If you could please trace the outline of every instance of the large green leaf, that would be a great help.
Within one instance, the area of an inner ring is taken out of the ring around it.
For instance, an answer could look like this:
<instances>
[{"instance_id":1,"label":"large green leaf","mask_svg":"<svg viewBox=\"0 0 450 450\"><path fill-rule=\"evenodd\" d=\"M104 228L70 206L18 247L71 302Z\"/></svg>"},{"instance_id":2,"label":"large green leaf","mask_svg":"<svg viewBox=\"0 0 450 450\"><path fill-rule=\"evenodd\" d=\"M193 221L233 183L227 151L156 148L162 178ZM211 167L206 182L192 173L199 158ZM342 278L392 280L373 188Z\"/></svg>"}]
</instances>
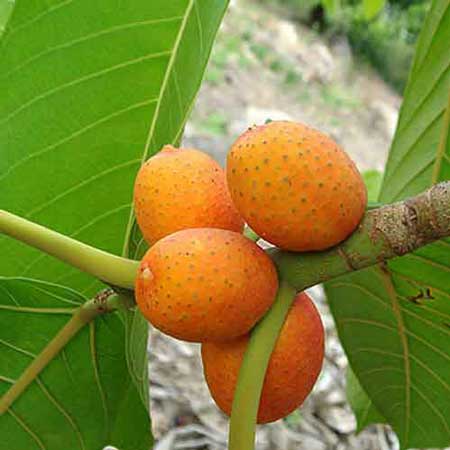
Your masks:
<instances>
[{"instance_id":1,"label":"large green leaf","mask_svg":"<svg viewBox=\"0 0 450 450\"><path fill-rule=\"evenodd\" d=\"M383 177L382 173L376 170L369 170L362 173L363 178L367 189L368 197L368 202L371 203L377 202L377 201L381 187Z\"/></svg>"},{"instance_id":2,"label":"large green leaf","mask_svg":"<svg viewBox=\"0 0 450 450\"><path fill-rule=\"evenodd\" d=\"M353 371L350 366L348 366L346 376L346 391L348 400L356 417L357 423L357 433L361 431L367 426L371 424L381 423L385 423L386 421L376 408L360 384Z\"/></svg>"},{"instance_id":3,"label":"large green leaf","mask_svg":"<svg viewBox=\"0 0 450 450\"><path fill-rule=\"evenodd\" d=\"M29 2L18 0L0 43L0 80L2 95L0 99L0 207L4 208L110 252L139 256L144 248L132 217L131 206L133 180L141 162L164 144L178 142L198 89L213 41L228 0L138 0L134 2L71 0ZM98 281L32 249L0 236L0 273L45 279L74 288L86 296L101 287ZM131 394L123 403L140 412L139 398L148 405L147 361L146 357L147 325L138 310L119 314L124 326L125 349L117 365L126 364L139 396L127 377L118 376L120 387L129 386ZM135 427L125 414L120 416L124 426ZM33 398L25 397L29 408L36 408Z\"/></svg>"},{"instance_id":4,"label":"large green leaf","mask_svg":"<svg viewBox=\"0 0 450 450\"><path fill-rule=\"evenodd\" d=\"M7 0L0 0L0 36L1 36L3 32L7 22L10 16L13 6L13 1Z\"/></svg>"},{"instance_id":5,"label":"large green leaf","mask_svg":"<svg viewBox=\"0 0 450 450\"><path fill-rule=\"evenodd\" d=\"M117 314L110 314L92 323L78 334L13 404L0 421L0 449L36 450L58 450L63 449L98 450L109 444L113 445L122 450L149 450L151 439L148 414L129 375L125 355L125 327ZM4 393L24 369L68 320L72 310L86 299L76 292L58 285L21 278L0 278L0 326L2 333L0 344L0 394Z\"/></svg>"},{"instance_id":6,"label":"large green leaf","mask_svg":"<svg viewBox=\"0 0 450 450\"><path fill-rule=\"evenodd\" d=\"M400 439L403 447L444 447L450 442L450 240L442 240L391 262L384 267L373 268L341 278L327 284L326 288L341 339L357 378L377 409L392 424ZM406 91L380 194L381 202L391 202L419 193L438 181L450 179L449 101L450 81L450 1L438 0L433 3L419 40L415 59Z\"/></svg>"},{"instance_id":7,"label":"large green leaf","mask_svg":"<svg viewBox=\"0 0 450 450\"><path fill-rule=\"evenodd\" d=\"M0 104L0 201L1 207L101 248L116 253L122 253L127 226L130 221L133 180L141 161L167 143L175 142L180 135L198 89L214 38L228 0L137 0L133 2L77 0L43 1L31 2L18 0L0 43L0 81L2 93ZM29 248L4 238L0 238L3 257L0 262L0 272L4 275L21 275L50 280L76 288L85 293L92 293L97 287L91 278Z\"/></svg>"}]
</instances>

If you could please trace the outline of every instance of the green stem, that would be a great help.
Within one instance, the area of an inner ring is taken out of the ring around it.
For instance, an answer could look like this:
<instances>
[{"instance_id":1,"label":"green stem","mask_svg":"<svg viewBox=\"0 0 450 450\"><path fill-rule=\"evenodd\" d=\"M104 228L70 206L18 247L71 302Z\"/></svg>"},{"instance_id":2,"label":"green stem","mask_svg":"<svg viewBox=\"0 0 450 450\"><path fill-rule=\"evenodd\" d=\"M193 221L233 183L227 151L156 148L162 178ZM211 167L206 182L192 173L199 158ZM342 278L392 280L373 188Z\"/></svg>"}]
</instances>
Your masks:
<instances>
[{"instance_id":1,"label":"green stem","mask_svg":"<svg viewBox=\"0 0 450 450\"><path fill-rule=\"evenodd\" d=\"M254 329L240 369L233 405L230 425L229 450L253 450L257 415L261 391L269 359L296 290L301 291L308 287L349 272L361 269L412 251L435 240L450 236L450 182L443 182L408 200L368 211L358 229L344 242L326 251L311 253L294 253L273 249L269 251L277 266L282 281L274 306Z\"/></svg>"},{"instance_id":2,"label":"green stem","mask_svg":"<svg viewBox=\"0 0 450 450\"><path fill-rule=\"evenodd\" d=\"M243 233L245 237L246 237L254 242L257 242L260 238L260 236L250 228L251 227L246 226Z\"/></svg>"},{"instance_id":3,"label":"green stem","mask_svg":"<svg viewBox=\"0 0 450 450\"><path fill-rule=\"evenodd\" d=\"M258 324L253 331L241 366L233 402L229 435L229 450L254 450L254 444L257 415L261 393L266 371L272 351L276 343L278 336L295 295L295 289L285 282L281 282L275 302L270 311Z\"/></svg>"},{"instance_id":4,"label":"green stem","mask_svg":"<svg viewBox=\"0 0 450 450\"><path fill-rule=\"evenodd\" d=\"M76 310L72 317L23 372L7 392L3 396L0 400L0 415L4 414L13 403L39 375L55 357L82 328L88 324L100 314L110 311L118 296L109 292L89 301L85 304Z\"/></svg>"},{"instance_id":5,"label":"green stem","mask_svg":"<svg viewBox=\"0 0 450 450\"><path fill-rule=\"evenodd\" d=\"M0 232L38 249L98 278L106 283L128 289L133 289L138 266L138 262L114 255L90 246L17 216L4 210L0 210Z\"/></svg>"},{"instance_id":6,"label":"green stem","mask_svg":"<svg viewBox=\"0 0 450 450\"><path fill-rule=\"evenodd\" d=\"M275 249L269 251L282 277L297 289L301 290L344 274L371 266L398 256L401 256L436 240L450 236L450 180L435 185L423 193L400 202L386 205L378 209L367 211L357 230L348 239L336 246L325 251L300 253L288 252Z\"/></svg>"}]
</instances>

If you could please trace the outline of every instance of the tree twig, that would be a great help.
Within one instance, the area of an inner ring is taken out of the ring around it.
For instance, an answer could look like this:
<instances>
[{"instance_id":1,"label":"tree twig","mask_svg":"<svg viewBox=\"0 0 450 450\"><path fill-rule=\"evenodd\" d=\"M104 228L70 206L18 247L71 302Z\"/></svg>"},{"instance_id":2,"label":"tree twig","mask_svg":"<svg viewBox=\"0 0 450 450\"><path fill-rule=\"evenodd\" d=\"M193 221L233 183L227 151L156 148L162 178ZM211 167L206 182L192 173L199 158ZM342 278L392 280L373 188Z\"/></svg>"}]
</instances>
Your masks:
<instances>
[{"instance_id":1,"label":"tree twig","mask_svg":"<svg viewBox=\"0 0 450 450\"><path fill-rule=\"evenodd\" d=\"M359 227L348 239L337 246L323 252L294 253L282 251L277 249L271 251L271 255L276 263L281 276L299 290L315 285L351 271L359 270L364 268L413 251L434 241L450 236L450 180L438 184L418 195L403 201L381 207L367 212Z\"/></svg>"},{"instance_id":2,"label":"tree twig","mask_svg":"<svg viewBox=\"0 0 450 450\"><path fill-rule=\"evenodd\" d=\"M134 289L134 282L138 266L138 262L111 254L83 243L3 210L0 210L0 232L15 239L25 243L59 259L109 284L129 289Z\"/></svg>"},{"instance_id":3,"label":"tree twig","mask_svg":"<svg viewBox=\"0 0 450 450\"><path fill-rule=\"evenodd\" d=\"M450 236L450 182L443 182L415 197L390 205L368 211L357 230L345 241L330 250L322 252L298 253L287 252L276 249L270 252L278 268L282 286L284 290L291 288L291 293L279 293L273 306L253 331L239 373L233 405L230 428L229 450L253 450L257 414L264 376L270 359L270 355L293 299L295 290L302 291L306 288L347 273L367 267L410 252L431 242Z\"/></svg>"}]
</instances>

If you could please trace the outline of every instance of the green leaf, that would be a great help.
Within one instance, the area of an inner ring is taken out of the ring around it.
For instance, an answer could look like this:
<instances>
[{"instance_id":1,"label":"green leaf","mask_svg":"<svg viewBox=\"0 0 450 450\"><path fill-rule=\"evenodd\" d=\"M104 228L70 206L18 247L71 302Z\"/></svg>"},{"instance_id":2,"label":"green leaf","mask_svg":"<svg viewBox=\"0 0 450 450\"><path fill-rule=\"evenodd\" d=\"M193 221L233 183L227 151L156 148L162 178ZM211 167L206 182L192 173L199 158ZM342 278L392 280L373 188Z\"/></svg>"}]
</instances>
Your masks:
<instances>
[{"instance_id":1,"label":"green leaf","mask_svg":"<svg viewBox=\"0 0 450 450\"><path fill-rule=\"evenodd\" d=\"M375 406L397 432L403 448L446 447L450 441L450 286L450 242L448 238L422 248L415 252L389 262L386 266L369 269L340 278L327 284L326 289L341 340L358 379ZM450 5L448 0L438 0L433 2L422 31L400 114L398 126L391 149L379 198L383 203L400 200L423 191L436 182L450 179L449 101L450 81Z\"/></svg>"},{"instance_id":2,"label":"green leaf","mask_svg":"<svg viewBox=\"0 0 450 450\"><path fill-rule=\"evenodd\" d=\"M363 0L363 4L364 14L366 20L371 20L375 17L381 12L385 5L386 0Z\"/></svg>"},{"instance_id":3,"label":"green leaf","mask_svg":"<svg viewBox=\"0 0 450 450\"><path fill-rule=\"evenodd\" d=\"M133 383L137 389L143 403L147 408L149 404L148 357L147 359L148 323L137 307L134 310L120 311L120 314L125 327L125 354L128 370Z\"/></svg>"},{"instance_id":4,"label":"green leaf","mask_svg":"<svg viewBox=\"0 0 450 450\"><path fill-rule=\"evenodd\" d=\"M350 366L348 365L346 375L346 391L348 400L357 420L357 433L361 432L366 427L372 424L386 423L386 419L379 413L363 389Z\"/></svg>"},{"instance_id":5,"label":"green leaf","mask_svg":"<svg viewBox=\"0 0 450 450\"><path fill-rule=\"evenodd\" d=\"M4 30L11 13L14 5L14 1L12 0L0 0L0 36L1 36Z\"/></svg>"},{"instance_id":6,"label":"green leaf","mask_svg":"<svg viewBox=\"0 0 450 450\"><path fill-rule=\"evenodd\" d=\"M440 145L446 108L449 102L450 86L450 52L447 45L450 40L450 7L447 0L433 2L418 43L417 51L409 81L405 91L405 96L401 109L397 129L387 163L380 200L386 202L400 200L419 193L436 182L450 178L450 143L448 139Z\"/></svg>"},{"instance_id":7,"label":"green leaf","mask_svg":"<svg viewBox=\"0 0 450 450\"><path fill-rule=\"evenodd\" d=\"M322 3L326 10L328 14L332 15L336 13L340 6L340 0L322 0Z\"/></svg>"},{"instance_id":8,"label":"green leaf","mask_svg":"<svg viewBox=\"0 0 450 450\"><path fill-rule=\"evenodd\" d=\"M212 43L229 0L161 0L126 2L104 1L100 4L86 0L33 2L18 0L0 43L0 81L4 94L0 99L0 204L4 208L107 251L139 257L146 248L133 221L131 202L134 177L142 161L168 143L178 142L199 87ZM101 285L96 280L12 240L0 237L1 250L0 274L41 278L69 286L86 295L94 293ZM126 363L133 385L125 375L117 377L119 388L128 387L130 396L122 402L134 409L136 394L148 405L148 391L146 347L147 341L147 323L137 310L118 315L124 326L125 349L117 366ZM122 426L132 431L135 423L124 415L116 417L117 435Z\"/></svg>"},{"instance_id":9,"label":"green leaf","mask_svg":"<svg viewBox=\"0 0 450 450\"><path fill-rule=\"evenodd\" d=\"M369 203L377 201L381 187L383 177L382 173L376 170L368 170L362 173L365 184L367 188L368 196L368 201Z\"/></svg>"},{"instance_id":10,"label":"green leaf","mask_svg":"<svg viewBox=\"0 0 450 450\"><path fill-rule=\"evenodd\" d=\"M125 358L125 327L118 314L108 314L93 322L78 333L13 404L0 421L0 449L35 449L58 450L63 449L98 450L109 444L124 450L148 450L152 443L148 415L137 390L130 377ZM76 292L58 285L22 278L0 278L0 327L1 331L0 350L0 394L4 393L70 317L71 311L87 299Z\"/></svg>"},{"instance_id":11,"label":"green leaf","mask_svg":"<svg viewBox=\"0 0 450 450\"><path fill-rule=\"evenodd\" d=\"M214 38L227 4L227 0L137 0L133 2L104 1L99 4L88 0L32 2L18 0L0 42L0 81L3 94L0 99L0 203L3 208L95 246L117 254L121 254L132 224L131 205L134 178L142 160L159 150L163 144L174 142L179 138L198 89ZM0 238L3 257L0 262L0 273L7 276L20 275L49 280L69 286L90 296L100 285L88 276L34 250L5 238Z\"/></svg>"}]
</instances>

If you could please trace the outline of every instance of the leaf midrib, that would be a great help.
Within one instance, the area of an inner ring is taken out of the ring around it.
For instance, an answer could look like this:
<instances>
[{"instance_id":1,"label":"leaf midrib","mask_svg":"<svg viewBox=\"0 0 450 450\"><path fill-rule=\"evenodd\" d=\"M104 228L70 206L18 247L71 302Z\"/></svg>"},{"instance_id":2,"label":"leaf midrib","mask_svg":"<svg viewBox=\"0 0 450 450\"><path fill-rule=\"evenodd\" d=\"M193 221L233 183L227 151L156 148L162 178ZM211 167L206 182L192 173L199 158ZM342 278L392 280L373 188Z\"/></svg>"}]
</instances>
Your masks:
<instances>
[{"instance_id":1,"label":"leaf midrib","mask_svg":"<svg viewBox=\"0 0 450 450\"><path fill-rule=\"evenodd\" d=\"M180 45L187 23L196 0L189 0L186 9L181 22L179 31L177 35L172 49L170 58L164 76L159 96L156 105L146 142L145 144L141 162L142 163L146 160L159 116L161 106L170 77L178 52ZM127 257L129 242L129 237L132 229L134 218L134 209L132 205L130 212L128 223L126 229L122 255Z\"/></svg>"},{"instance_id":2,"label":"leaf midrib","mask_svg":"<svg viewBox=\"0 0 450 450\"><path fill-rule=\"evenodd\" d=\"M398 331L402 345L405 377L405 417L404 444L407 446L409 434L411 411L411 377L409 355L409 348L408 339L405 330L405 326L400 306L397 297L394 285L393 284L390 272L389 273L378 267L378 271L381 276L387 292L392 304L392 309L396 318Z\"/></svg>"}]
</instances>

